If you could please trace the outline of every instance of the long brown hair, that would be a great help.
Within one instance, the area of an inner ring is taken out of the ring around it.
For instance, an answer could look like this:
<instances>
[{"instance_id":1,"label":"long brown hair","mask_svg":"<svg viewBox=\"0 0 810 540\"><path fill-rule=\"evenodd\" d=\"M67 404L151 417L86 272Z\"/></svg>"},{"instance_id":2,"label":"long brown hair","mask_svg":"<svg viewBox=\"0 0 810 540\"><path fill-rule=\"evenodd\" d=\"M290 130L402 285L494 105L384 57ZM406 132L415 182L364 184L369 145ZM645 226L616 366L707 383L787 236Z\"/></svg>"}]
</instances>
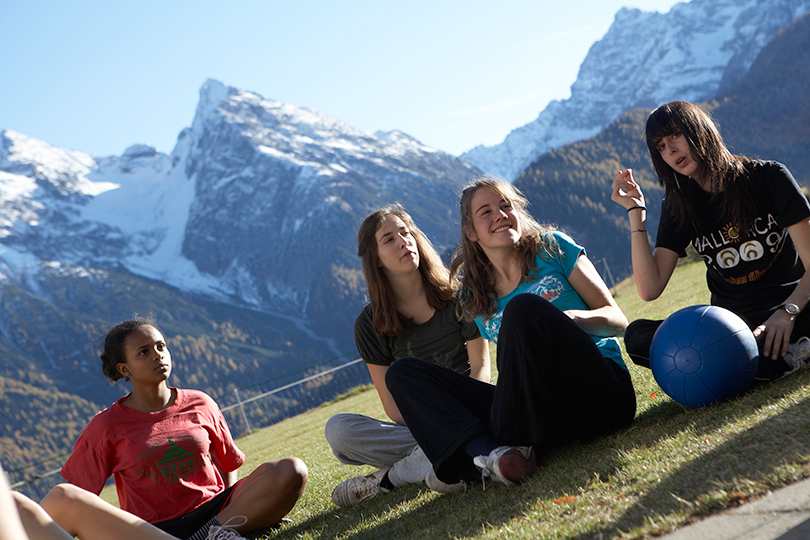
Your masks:
<instances>
[{"instance_id":1,"label":"long brown hair","mask_svg":"<svg viewBox=\"0 0 810 540\"><path fill-rule=\"evenodd\" d=\"M384 207L368 215L361 224L358 233L358 256L362 258L362 266L368 289L374 330L380 336L400 336L406 334L409 328L408 321L397 311L393 291L389 281L379 262L377 242L375 236L383 221L389 217L396 217L402 220L414 238L419 256L419 268L428 303L433 309L438 310L444 307L446 302L453 298L455 291L451 284L448 271L435 249L424 233L417 227L411 217L400 204L395 203Z\"/></svg>"},{"instance_id":2,"label":"long brown hair","mask_svg":"<svg viewBox=\"0 0 810 540\"><path fill-rule=\"evenodd\" d=\"M746 166L756 160L732 154L726 146L714 122L708 114L692 103L681 101L673 101L657 108L648 117L645 130L647 144L659 182L665 189L665 198L672 203L676 211L680 227L689 220L697 230L704 219L690 207L689 201L684 198L680 184L685 179L666 164L657 148L663 139L679 131L688 143L693 157L698 163L698 173L702 182L707 183L715 189L714 196L720 199L723 217L733 222L738 226L743 237L749 235L755 216L755 209Z\"/></svg>"},{"instance_id":3,"label":"long brown hair","mask_svg":"<svg viewBox=\"0 0 810 540\"><path fill-rule=\"evenodd\" d=\"M561 256L560 248L552 237L543 233L557 230L552 227L539 224L528 211L528 201L522 193L511 184L491 176L483 176L473 180L462 192L460 200L461 228L461 244L454 254L450 269L451 276L455 279L459 274L461 283L460 292L461 302L457 310L457 315L471 321L477 316L491 317L495 312L497 305L495 289L495 278L491 263L479 244L468 237L467 231L473 231L473 221L472 196L480 189L488 189L511 203L518 217L522 230L522 234L515 247L524 280L531 281L530 272L536 270L535 259L538 254L544 258Z\"/></svg>"}]
</instances>

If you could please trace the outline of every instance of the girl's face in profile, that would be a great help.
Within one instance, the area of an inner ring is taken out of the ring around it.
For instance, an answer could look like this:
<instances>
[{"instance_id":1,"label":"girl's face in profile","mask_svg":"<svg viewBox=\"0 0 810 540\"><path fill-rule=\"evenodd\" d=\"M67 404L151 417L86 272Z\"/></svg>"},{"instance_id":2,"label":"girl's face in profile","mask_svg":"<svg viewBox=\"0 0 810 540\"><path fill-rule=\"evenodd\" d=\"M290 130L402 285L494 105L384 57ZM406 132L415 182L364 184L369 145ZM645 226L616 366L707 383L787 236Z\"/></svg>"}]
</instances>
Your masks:
<instances>
[{"instance_id":1,"label":"girl's face in profile","mask_svg":"<svg viewBox=\"0 0 810 540\"><path fill-rule=\"evenodd\" d=\"M681 132L677 131L674 133L664 137L658 143L656 147L662 158L667 165L680 174L694 178L698 175L699 167L699 163L693 156L691 148L686 138Z\"/></svg>"},{"instance_id":2,"label":"girl's face in profile","mask_svg":"<svg viewBox=\"0 0 810 540\"><path fill-rule=\"evenodd\" d=\"M399 217L391 215L385 218L375 234L379 263L386 273L406 273L418 269L419 263L419 254L415 239L406 225Z\"/></svg>"},{"instance_id":3,"label":"girl's face in profile","mask_svg":"<svg viewBox=\"0 0 810 540\"><path fill-rule=\"evenodd\" d=\"M510 247L519 241L522 231L519 217L511 202L495 192L485 188L480 188L472 196L471 200L472 222L472 230L466 231L468 238L476 242L484 249L493 249L501 247Z\"/></svg>"}]
</instances>

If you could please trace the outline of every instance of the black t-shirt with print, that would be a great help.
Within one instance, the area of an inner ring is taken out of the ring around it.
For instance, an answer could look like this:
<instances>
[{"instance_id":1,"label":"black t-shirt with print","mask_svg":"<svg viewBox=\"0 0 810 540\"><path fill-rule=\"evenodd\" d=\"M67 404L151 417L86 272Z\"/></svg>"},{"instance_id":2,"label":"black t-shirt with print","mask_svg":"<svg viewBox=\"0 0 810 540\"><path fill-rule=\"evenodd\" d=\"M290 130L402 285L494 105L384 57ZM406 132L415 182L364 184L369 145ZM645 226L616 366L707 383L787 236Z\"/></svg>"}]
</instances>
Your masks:
<instances>
[{"instance_id":1,"label":"black t-shirt with print","mask_svg":"<svg viewBox=\"0 0 810 540\"><path fill-rule=\"evenodd\" d=\"M713 200L713 195L701 189L693 179L679 176L679 184L684 197L703 219L702 230L697 231L689 220L679 229L676 210L664 199L655 247L669 248L683 258L687 244L692 243L707 265L707 283L712 296L711 303L730 310L743 317L751 328L759 324L789 296L804 273L804 268L786 228L810 216L810 206L790 172L780 163L770 161L753 161L746 166L751 183L756 212L753 228L749 236L741 235L737 224L723 218L719 200Z\"/></svg>"}]
</instances>

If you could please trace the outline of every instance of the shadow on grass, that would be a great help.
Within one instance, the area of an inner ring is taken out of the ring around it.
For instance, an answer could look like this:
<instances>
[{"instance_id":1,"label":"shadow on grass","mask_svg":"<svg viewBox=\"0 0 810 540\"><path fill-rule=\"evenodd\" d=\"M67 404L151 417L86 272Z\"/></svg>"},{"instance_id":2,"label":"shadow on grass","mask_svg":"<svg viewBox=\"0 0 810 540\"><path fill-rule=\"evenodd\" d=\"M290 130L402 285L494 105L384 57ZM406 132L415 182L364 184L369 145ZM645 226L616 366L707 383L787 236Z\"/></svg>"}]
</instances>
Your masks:
<instances>
[{"instance_id":1,"label":"shadow on grass","mask_svg":"<svg viewBox=\"0 0 810 540\"><path fill-rule=\"evenodd\" d=\"M321 539L348 538L364 540L377 539L395 540L414 538L427 539L476 537L484 528L497 527L523 514L536 500L538 495L522 490L514 490L501 486L488 486L485 492L480 483L468 487L467 493L436 496L423 502L415 502L427 488L423 485L402 487L391 493L366 501L354 508L348 509L335 509L283 530L271 538L314 538Z\"/></svg>"},{"instance_id":2,"label":"shadow on grass","mask_svg":"<svg viewBox=\"0 0 810 540\"><path fill-rule=\"evenodd\" d=\"M283 529L270 538L351 538L355 539L450 538L477 537L523 516L534 516L515 525L519 536L531 537L532 527L544 521L545 528L566 527L566 510L553 505L554 500L586 492L594 479L626 485L638 481L635 504L588 532L561 533L560 537L578 539L607 537L646 526L649 521L675 512L698 516L721 508L729 499L713 500L706 495L721 489L730 490L742 479L758 484L760 493L770 486L780 467L787 463L808 463L810 453L810 399L798 400L782 412L764 420L708 451L701 452L659 483L651 485L648 478L629 478L625 471L627 451L661 444L686 430L707 437L723 436L722 427L757 410L783 402L786 396L810 383L810 372L758 388L731 402L703 409L689 409L670 401L661 401L644 410L628 430L584 444L573 444L562 447L543 458L538 473L518 488L508 488L492 483L483 491L481 484L472 484L464 494L439 496L425 495L426 486L406 486L348 509L333 508L298 524ZM584 507L585 512L597 512L598 508Z\"/></svg>"},{"instance_id":3,"label":"shadow on grass","mask_svg":"<svg viewBox=\"0 0 810 540\"><path fill-rule=\"evenodd\" d=\"M806 473L810 455L810 426L806 420L810 415L810 398L802 398L779 413L732 437L722 444L694 458L650 489L639 492L640 499L611 524L597 532L586 533L571 538L585 539L640 529L666 515L682 513L694 519L725 508L745 499L744 494L734 495L734 491L750 489L760 494L775 485L783 474L778 470L787 464L799 465ZM706 409L690 410L670 402L650 409L640 416L624 438L624 446L653 445L663 436L673 435L687 428L709 439L729 421L782 401L786 396L807 385L810 380L806 372L756 389L733 401Z\"/></svg>"}]
</instances>

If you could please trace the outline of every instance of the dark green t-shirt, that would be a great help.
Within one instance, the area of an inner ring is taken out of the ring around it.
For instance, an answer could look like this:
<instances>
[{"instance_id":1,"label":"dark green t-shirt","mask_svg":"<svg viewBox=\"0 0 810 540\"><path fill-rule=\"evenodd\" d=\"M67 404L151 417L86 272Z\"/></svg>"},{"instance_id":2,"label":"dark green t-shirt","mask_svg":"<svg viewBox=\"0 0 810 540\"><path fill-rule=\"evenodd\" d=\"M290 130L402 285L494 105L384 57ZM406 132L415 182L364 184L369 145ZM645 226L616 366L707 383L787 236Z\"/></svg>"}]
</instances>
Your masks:
<instances>
[{"instance_id":1,"label":"dark green t-shirt","mask_svg":"<svg viewBox=\"0 0 810 540\"><path fill-rule=\"evenodd\" d=\"M397 359L405 357L414 357L437 364L463 374L469 374L470 370L469 360L465 342L481 336L475 322L459 321L455 315L455 305L450 301L441 310L436 311L431 319L422 324L413 324L407 334L398 337L378 336L373 329L371 306L367 305L356 319L355 326L355 342L360 355L366 363L371 364L389 366Z\"/></svg>"}]
</instances>

